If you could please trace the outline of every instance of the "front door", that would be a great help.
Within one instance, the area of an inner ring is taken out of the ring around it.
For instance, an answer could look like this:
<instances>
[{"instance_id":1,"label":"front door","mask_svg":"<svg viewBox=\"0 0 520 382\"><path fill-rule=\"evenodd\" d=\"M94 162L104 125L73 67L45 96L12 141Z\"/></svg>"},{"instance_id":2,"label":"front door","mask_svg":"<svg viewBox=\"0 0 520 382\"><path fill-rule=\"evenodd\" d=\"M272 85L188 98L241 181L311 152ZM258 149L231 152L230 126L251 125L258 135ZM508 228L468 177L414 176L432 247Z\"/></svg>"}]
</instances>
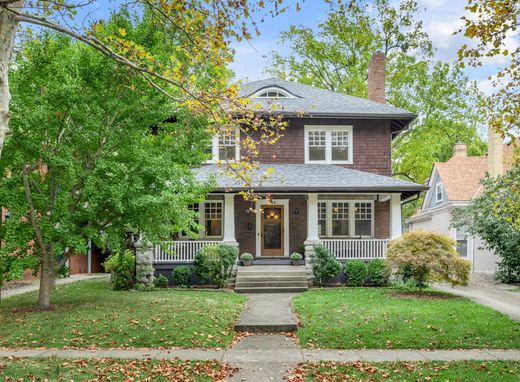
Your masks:
<instances>
[{"instance_id":1,"label":"front door","mask_svg":"<svg viewBox=\"0 0 520 382\"><path fill-rule=\"evenodd\" d=\"M261 256L284 256L284 205L263 205L261 213Z\"/></svg>"}]
</instances>

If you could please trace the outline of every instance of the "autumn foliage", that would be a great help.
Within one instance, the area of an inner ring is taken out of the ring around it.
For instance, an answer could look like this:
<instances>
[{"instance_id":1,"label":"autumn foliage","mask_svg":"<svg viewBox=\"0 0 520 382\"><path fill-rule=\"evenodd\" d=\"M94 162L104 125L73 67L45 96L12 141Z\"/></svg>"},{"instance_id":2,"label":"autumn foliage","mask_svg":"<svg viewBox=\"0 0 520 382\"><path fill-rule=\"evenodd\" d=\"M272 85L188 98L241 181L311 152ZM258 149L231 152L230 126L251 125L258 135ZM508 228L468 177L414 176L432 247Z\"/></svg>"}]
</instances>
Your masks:
<instances>
[{"instance_id":1,"label":"autumn foliage","mask_svg":"<svg viewBox=\"0 0 520 382\"><path fill-rule=\"evenodd\" d=\"M424 287L428 281L433 282L445 282L453 285L467 285L471 268L470 263L466 260L462 259L456 250L456 244L455 240L445 235L423 230L414 230L401 235L403 236L390 242L387 254L387 262L397 275L404 278L411 277L415 279L420 287Z\"/></svg>"}]
</instances>

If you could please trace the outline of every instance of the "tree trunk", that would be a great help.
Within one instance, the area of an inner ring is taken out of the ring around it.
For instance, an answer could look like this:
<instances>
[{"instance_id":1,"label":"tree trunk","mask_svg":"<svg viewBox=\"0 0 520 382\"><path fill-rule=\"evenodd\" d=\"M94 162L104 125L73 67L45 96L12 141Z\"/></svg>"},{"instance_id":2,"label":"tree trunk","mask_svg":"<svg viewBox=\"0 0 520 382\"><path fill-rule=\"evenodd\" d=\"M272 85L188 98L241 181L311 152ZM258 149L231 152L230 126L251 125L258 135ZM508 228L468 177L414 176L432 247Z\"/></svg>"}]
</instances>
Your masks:
<instances>
[{"instance_id":1,"label":"tree trunk","mask_svg":"<svg viewBox=\"0 0 520 382\"><path fill-rule=\"evenodd\" d=\"M54 287L55 281L55 273L52 264L50 256L54 256L52 253L48 253L42 256L41 260L40 277L40 284L38 302L38 306L43 309L50 309L51 307L50 299L51 293Z\"/></svg>"},{"instance_id":2,"label":"tree trunk","mask_svg":"<svg viewBox=\"0 0 520 382\"><path fill-rule=\"evenodd\" d=\"M9 106L11 97L9 89L8 75L12 52L18 25L18 21L16 17L4 7L0 7L0 158L1 158L4 141L9 132L9 121L10 117ZM15 1L8 6L8 8L19 9L23 8L23 1Z\"/></svg>"}]
</instances>

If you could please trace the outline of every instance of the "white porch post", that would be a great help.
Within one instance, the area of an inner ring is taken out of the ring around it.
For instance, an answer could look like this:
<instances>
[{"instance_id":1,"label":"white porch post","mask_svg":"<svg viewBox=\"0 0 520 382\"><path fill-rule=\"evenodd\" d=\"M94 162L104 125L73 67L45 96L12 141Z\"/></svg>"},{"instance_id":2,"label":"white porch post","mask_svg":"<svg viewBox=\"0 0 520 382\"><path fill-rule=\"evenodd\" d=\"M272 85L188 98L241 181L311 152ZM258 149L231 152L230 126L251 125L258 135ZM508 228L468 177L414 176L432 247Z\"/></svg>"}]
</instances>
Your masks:
<instances>
[{"instance_id":1,"label":"white porch post","mask_svg":"<svg viewBox=\"0 0 520 382\"><path fill-rule=\"evenodd\" d=\"M314 193L309 193L307 203L307 237L306 242L312 243L319 242L318 229L318 194Z\"/></svg>"},{"instance_id":2,"label":"white porch post","mask_svg":"<svg viewBox=\"0 0 520 382\"><path fill-rule=\"evenodd\" d=\"M392 193L390 199L390 238L393 239L400 237L402 234L402 225L401 202L401 193Z\"/></svg>"},{"instance_id":3,"label":"white porch post","mask_svg":"<svg viewBox=\"0 0 520 382\"><path fill-rule=\"evenodd\" d=\"M231 193L226 193L224 196L224 229L223 242L227 244L238 244L236 240L235 233L235 221L234 204L234 200L235 194Z\"/></svg>"}]
</instances>

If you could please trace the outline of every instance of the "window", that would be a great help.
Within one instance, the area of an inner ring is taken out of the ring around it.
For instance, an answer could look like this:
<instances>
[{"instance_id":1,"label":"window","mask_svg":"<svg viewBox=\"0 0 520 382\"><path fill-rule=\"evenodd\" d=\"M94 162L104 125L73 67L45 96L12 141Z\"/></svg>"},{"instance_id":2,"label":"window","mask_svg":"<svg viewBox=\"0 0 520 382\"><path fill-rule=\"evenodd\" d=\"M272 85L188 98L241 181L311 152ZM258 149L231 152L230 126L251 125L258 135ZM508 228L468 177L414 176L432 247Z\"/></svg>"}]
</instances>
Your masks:
<instances>
[{"instance_id":1,"label":"window","mask_svg":"<svg viewBox=\"0 0 520 382\"><path fill-rule=\"evenodd\" d=\"M438 203L443 201L444 191L442 183L437 183L436 188L436 202Z\"/></svg>"},{"instance_id":2,"label":"window","mask_svg":"<svg viewBox=\"0 0 520 382\"><path fill-rule=\"evenodd\" d=\"M332 202L332 236L349 236L349 204L345 202Z\"/></svg>"},{"instance_id":3,"label":"window","mask_svg":"<svg viewBox=\"0 0 520 382\"><path fill-rule=\"evenodd\" d=\"M355 236L372 236L372 203L362 202L355 202Z\"/></svg>"},{"instance_id":4,"label":"window","mask_svg":"<svg viewBox=\"0 0 520 382\"><path fill-rule=\"evenodd\" d=\"M220 237L222 234L222 202L218 201L213 202L205 202L204 205L205 237Z\"/></svg>"},{"instance_id":5,"label":"window","mask_svg":"<svg viewBox=\"0 0 520 382\"><path fill-rule=\"evenodd\" d=\"M208 201L193 205L188 208L197 213L196 221L200 226L204 227L203 231L199 233L199 237L214 238L222 236L223 224L223 201ZM187 238L190 236L186 233L182 233L179 237Z\"/></svg>"},{"instance_id":6,"label":"window","mask_svg":"<svg viewBox=\"0 0 520 382\"><path fill-rule=\"evenodd\" d=\"M318 235L321 237L373 237L373 226L374 218L372 201L320 201L318 204Z\"/></svg>"},{"instance_id":7,"label":"window","mask_svg":"<svg viewBox=\"0 0 520 382\"><path fill-rule=\"evenodd\" d=\"M273 87L271 88L263 89L259 91L252 96L252 98L294 98L294 96L282 89L277 87Z\"/></svg>"},{"instance_id":8,"label":"window","mask_svg":"<svg viewBox=\"0 0 520 382\"><path fill-rule=\"evenodd\" d=\"M456 232L457 250L461 257L467 257L468 255L468 237L467 232L463 229L457 229Z\"/></svg>"},{"instance_id":9,"label":"window","mask_svg":"<svg viewBox=\"0 0 520 382\"><path fill-rule=\"evenodd\" d=\"M326 136L325 131L308 131L308 140L309 160L316 161L322 161L326 159Z\"/></svg>"},{"instance_id":10,"label":"window","mask_svg":"<svg viewBox=\"0 0 520 382\"><path fill-rule=\"evenodd\" d=\"M352 163L352 126L326 126L318 125L316 126L305 126L305 159L306 163L328 163L347 164Z\"/></svg>"},{"instance_id":11,"label":"window","mask_svg":"<svg viewBox=\"0 0 520 382\"><path fill-rule=\"evenodd\" d=\"M327 203L321 202L319 203L318 204L318 235L321 236L326 236L327 234Z\"/></svg>"},{"instance_id":12,"label":"window","mask_svg":"<svg viewBox=\"0 0 520 382\"><path fill-rule=\"evenodd\" d=\"M207 161L210 163L215 162L220 160L223 161L227 160L230 161L238 160L240 157L240 131L237 127L234 132L232 131L226 131L222 130L220 133L213 137L211 144L209 148L211 155L211 159Z\"/></svg>"}]
</instances>

